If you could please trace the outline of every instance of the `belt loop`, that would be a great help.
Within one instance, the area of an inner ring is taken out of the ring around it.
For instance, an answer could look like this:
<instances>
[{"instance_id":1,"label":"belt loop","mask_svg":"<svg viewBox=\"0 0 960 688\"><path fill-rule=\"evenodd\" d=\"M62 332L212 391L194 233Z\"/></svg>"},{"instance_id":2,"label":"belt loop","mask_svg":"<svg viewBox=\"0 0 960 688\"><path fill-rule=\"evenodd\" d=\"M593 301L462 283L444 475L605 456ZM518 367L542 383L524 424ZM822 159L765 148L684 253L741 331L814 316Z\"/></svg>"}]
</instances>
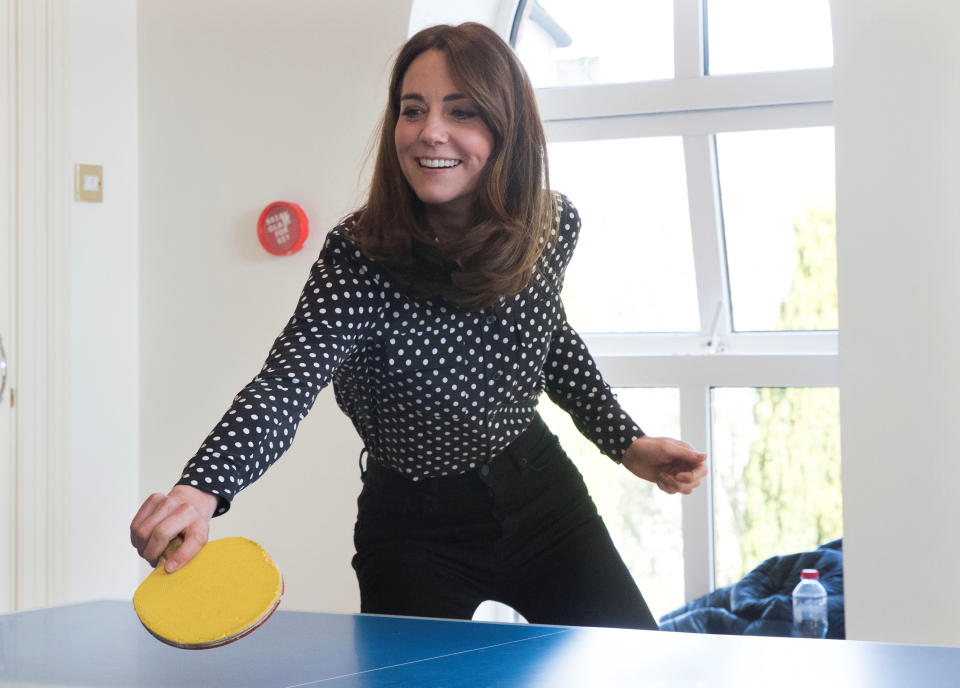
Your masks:
<instances>
[{"instance_id":1,"label":"belt loop","mask_svg":"<svg viewBox=\"0 0 960 688\"><path fill-rule=\"evenodd\" d=\"M364 479L368 470L367 468L364 468L363 461L364 454L368 454L367 448L364 446L360 453L358 459L358 463L360 471L361 479L362 480Z\"/></svg>"}]
</instances>

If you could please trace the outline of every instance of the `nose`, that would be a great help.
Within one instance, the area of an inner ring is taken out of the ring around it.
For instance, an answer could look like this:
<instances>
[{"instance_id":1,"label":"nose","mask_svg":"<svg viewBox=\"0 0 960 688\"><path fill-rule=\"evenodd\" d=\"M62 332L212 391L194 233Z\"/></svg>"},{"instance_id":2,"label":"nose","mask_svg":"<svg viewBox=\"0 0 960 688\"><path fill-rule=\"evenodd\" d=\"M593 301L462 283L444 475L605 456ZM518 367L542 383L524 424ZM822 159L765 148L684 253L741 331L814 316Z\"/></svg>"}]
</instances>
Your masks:
<instances>
[{"instance_id":1,"label":"nose","mask_svg":"<svg viewBox=\"0 0 960 688\"><path fill-rule=\"evenodd\" d=\"M419 136L420 140L429 145L438 145L446 142L448 138L448 134L441 113L430 112L427 116L425 120Z\"/></svg>"}]
</instances>

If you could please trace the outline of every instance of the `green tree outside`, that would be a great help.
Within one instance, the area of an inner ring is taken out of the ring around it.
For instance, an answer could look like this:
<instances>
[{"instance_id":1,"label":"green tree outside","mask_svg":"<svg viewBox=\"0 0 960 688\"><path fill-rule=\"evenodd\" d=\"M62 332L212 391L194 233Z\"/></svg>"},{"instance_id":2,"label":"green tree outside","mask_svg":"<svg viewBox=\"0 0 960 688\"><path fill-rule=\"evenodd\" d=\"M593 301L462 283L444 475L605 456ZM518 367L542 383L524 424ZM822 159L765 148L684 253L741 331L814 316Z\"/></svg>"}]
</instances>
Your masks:
<instances>
[{"instance_id":1,"label":"green tree outside","mask_svg":"<svg viewBox=\"0 0 960 688\"><path fill-rule=\"evenodd\" d=\"M759 390L753 413L757 431L743 475L743 495L740 578L768 556L808 550L842 534L839 413L839 396L836 388L764 388ZM797 240L797 260L789 293L781 305L777 326L784 330L829 330L838 328L836 241L834 212L810 211L805 218L794 223Z\"/></svg>"},{"instance_id":2,"label":"green tree outside","mask_svg":"<svg viewBox=\"0 0 960 688\"><path fill-rule=\"evenodd\" d=\"M568 415L543 395L540 400L538 410L582 474L592 497L621 555L656 617L680 606L684 600L683 548L680 498L660 492L655 485L635 478L624 468L601 454L592 443L581 435ZM627 388L617 390L619 401L633 418L641 418L660 433L679 437L679 397L677 389Z\"/></svg>"},{"instance_id":3,"label":"green tree outside","mask_svg":"<svg viewBox=\"0 0 960 688\"><path fill-rule=\"evenodd\" d=\"M838 393L834 388L765 388L754 391L756 402L747 401L746 410L753 408L753 423L745 440L743 468L734 473L716 472L712 478L720 500L727 503L733 514L732 527L717 536L734 539L735 555L717 563L717 585L734 582L768 556L810 549L841 534L839 410ZM601 456L594 446L579 434L567 415L543 397L538 408L580 469L622 555L657 617L683 603L683 563L680 500L660 493L654 486L630 478L623 469ZM837 329L836 256L833 212L817 211L794 223L797 259L789 292L781 304L778 327L787 330ZM679 436L679 401L675 390L634 389L617 390L626 410L661 434ZM745 424L732 418L734 434L746 431Z\"/></svg>"}]
</instances>

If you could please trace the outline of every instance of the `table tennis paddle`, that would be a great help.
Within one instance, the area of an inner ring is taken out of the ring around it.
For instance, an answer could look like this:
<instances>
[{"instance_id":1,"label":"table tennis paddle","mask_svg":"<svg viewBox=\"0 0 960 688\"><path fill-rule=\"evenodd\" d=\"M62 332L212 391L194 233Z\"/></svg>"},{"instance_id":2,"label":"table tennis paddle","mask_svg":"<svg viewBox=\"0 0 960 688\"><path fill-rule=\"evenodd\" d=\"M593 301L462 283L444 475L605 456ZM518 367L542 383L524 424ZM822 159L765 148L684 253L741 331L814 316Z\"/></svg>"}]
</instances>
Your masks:
<instances>
[{"instance_id":1,"label":"table tennis paddle","mask_svg":"<svg viewBox=\"0 0 960 688\"><path fill-rule=\"evenodd\" d=\"M283 580L279 570L268 554L259 544L245 538L229 537L208 542L194 558L173 573L166 573L164 564L182 542L182 537L178 536L168 544L156 567L143 581L134 594L133 601L136 613L147 630L160 641L182 649L207 649L221 646L246 636L265 622L278 606L283 593Z\"/></svg>"}]
</instances>

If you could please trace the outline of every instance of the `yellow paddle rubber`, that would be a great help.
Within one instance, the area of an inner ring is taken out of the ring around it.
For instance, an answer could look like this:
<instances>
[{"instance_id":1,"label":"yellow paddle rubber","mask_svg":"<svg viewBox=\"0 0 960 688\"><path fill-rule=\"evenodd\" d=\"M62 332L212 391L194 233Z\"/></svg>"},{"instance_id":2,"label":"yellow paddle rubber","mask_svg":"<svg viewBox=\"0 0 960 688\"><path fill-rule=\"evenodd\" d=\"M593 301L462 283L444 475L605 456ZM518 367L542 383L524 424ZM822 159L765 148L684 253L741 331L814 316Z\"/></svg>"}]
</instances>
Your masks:
<instances>
[{"instance_id":1,"label":"yellow paddle rubber","mask_svg":"<svg viewBox=\"0 0 960 688\"><path fill-rule=\"evenodd\" d=\"M267 620L279 604L284 590L282 576L267 552L259 544L245 538L230 537L211 541L187 564L173 573L166 573L162 560L135 591L133 601L136 613L147 630L162 642L182 649L204 649L218 647L245 636Z\"/></svg>"}]
</instances>

